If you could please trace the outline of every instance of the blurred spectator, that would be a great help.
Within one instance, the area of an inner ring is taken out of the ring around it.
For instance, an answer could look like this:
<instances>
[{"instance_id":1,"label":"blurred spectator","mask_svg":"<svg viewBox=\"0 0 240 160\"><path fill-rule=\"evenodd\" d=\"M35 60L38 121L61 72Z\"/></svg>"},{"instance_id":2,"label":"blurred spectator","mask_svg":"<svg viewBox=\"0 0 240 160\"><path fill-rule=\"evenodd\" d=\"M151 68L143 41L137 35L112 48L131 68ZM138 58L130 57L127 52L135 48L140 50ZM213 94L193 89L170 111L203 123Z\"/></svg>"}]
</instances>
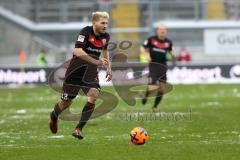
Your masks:
<instances>
[{"instance_id":1,"label":"blurred spectator","mask_svg":"<svg viewBox=\"0 0 240 160\"><path fill-rule=\"evenodd\" d=\"M240 1L238 0L225 0L224 3L225 7L225 11L227 19L232 20L239 20L240 18Z\"/></svg>"},{"instance_id":2,"label":"blurred spectator","mask_svg":"<svg viewBox=\"0 0 240 160\"><path fill-rule=\"evenodd\" d=\"M182 47L180 50L178 57L178 61L183 62L183 61L188 62L192 61L191 60L191 56L189 52L186 48L187 47Z\"/></svg>"},{"instance_id":3,"label":"blurred spectator","mask_svg":"<svg viewBox=\"0 0 240 160\"><path fill-rule=\"evenodd\" d=\"M46 52L43 48L38 55L37 58L37 65L42 67L46 66L47 62L46 57Z\"/></svg>"},{"instance_id":4,"label":"blurred spectator","mask_svg":"<svg viewBox=\"0 0 240 160\"><path fill-rule=\"evenodd\" d=\"M148 56L144 53L141 52L139 55L139 61L142 63L148 63Z\"/></svg>"},{"instance_id":5,"label":"blurred spectator","mask_svg":"<svg viewBox=\"0 0 240 160\"><path fill-rule=\"evenodd\" d=\"M24 63L26 58L25 52L22 50L19 52L19 59L20 63Z\"/></svg>"},{"instance_id":6,"label":"blurred spectator","mask_svg":"<svg viewBox=\"0 0 240 160\"><path fill-rule=\"evenodd\" d=\"M19 53L20 69L20 71L22 71L23 72L25 67L24 64L26 59L26 55L24 51L22 49Z\"/></svg>"}]
</instances>

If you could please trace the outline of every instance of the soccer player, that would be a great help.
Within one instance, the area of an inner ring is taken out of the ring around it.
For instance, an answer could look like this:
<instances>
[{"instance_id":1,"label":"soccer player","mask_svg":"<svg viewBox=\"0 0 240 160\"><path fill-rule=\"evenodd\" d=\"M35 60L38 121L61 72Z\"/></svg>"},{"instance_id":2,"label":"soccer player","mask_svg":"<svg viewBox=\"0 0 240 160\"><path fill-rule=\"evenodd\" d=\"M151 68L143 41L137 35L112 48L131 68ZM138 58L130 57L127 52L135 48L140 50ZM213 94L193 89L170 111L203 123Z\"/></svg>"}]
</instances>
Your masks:
<instances>
[{"instance_id":1,"label":"soccer player","mask_svg":"<svg viewBox=\"0 0 240 160\"><path fill-rule=\"evenodd\" d=\"M83 139L83 135L82 130L86 123L89 119L94 110L95 102L99 95L100 86L99 85L98 74L97 70L98 66L103 66L107 67L106 76L108 82L112 79L111 66L109 60L109 53L107 49L108 43L110 39L110 35L106 31L108 24L109 14L106 12L93 12L92 15L92 26L87 26L81 30L76 41L73 56L65 74L65 79L62 88L61 101L56 104L53 110L50 115L50 119L49 126L52 133L57 133L58 127L58 118L62 111L69 107L71 104L73 99L77 96L80 89L86 94L88 98L86 103L82 111L80 120L75 129L71 135L79 139ZM103 58L99 57L102 53Z\"/></svg>"},{"instance_id":2,"label":"soccer player","mask_svg":"<svg viewBox=\"0 0 240 160\"><path fill-rule=\"evenodd\" d=\"M167 78L166 74L167 70L167 66L168 54L170 53L172 59L176 57L176 56L172 49L172 41L170 40L166 37L167 33L167 29L165 25L164 24L160 24L157 29L157 35L149 37L149 38L145 40L143 44L140 48L140 52L143 53L148 56L149 62L150 60L149 67L148 86L144 96L142 100L142 104L145 105L147 101L149 94L156 90L157 90L157 95L156 95L154 104L151 111L156 112L157 108L162 99L164 92L165 94L166 88L166 82Z\"/></svg>"}]
</instances>

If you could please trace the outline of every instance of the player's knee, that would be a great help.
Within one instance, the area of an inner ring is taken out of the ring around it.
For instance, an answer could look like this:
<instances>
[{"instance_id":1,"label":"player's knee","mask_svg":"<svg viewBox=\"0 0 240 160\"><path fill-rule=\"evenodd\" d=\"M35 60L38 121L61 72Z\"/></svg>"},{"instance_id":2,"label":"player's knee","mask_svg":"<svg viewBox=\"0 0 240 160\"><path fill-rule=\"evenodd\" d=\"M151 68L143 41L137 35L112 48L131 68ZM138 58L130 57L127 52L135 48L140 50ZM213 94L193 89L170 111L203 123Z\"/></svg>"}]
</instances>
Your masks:
<instances>
[{"instance_id":1,"label":"player's knee","mask_svg":"<svg viewBox=\"0 0 240 160\"><path fill-rule=\"evenodd\" d=\"M97 93L93 93L89 95L88 98L88 102L95 103L95 102L97 99L98 98L98 94Z\"/></svg>"},{"instance_id":2,"label":"player's knee","mask_svg":"<svg viewBox=\"0 0 240 160\"><path fill-rule=\"evenodd\" d=\"M156 85L148 85L148 90L151 92L156 91L159 87Z\"/></svg>"},{"instance_id":3,"label":"player's knee","mask_svg":"<svg viewBox=\"0 0 240 160\"><path fill-rule=\"evenodd\" d=\"M89 97L91 97L91 99L95 99L95 100L99 97L99 93L98 89L93 88L91 89L90 89L87 95Z\"/></svg>"}]
</instances>

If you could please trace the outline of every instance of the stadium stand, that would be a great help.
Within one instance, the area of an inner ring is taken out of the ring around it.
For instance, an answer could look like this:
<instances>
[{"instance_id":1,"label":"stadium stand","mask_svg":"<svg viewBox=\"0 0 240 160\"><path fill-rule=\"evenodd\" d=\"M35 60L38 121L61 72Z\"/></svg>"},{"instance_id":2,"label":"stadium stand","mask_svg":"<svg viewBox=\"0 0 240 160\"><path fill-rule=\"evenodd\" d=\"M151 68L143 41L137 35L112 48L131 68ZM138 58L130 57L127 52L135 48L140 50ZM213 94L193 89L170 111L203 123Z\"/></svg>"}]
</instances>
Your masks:
<instances>
[{"instance_id":1,"label":"stadium stand","mask_svg":"<svg viewBox=\"0 0 240 160\"><path fill-rule=\"evenodd\" d=\"M240 1L230 0L226 1L224 1L225 8L225 12L227 19L238 20L240 19Z\"/></svg>"},{"instance_id":2,"label":"stadium stand","mask_svg":"<svg viewBox=\"0 0 240 160\"><path fill-rule=\"evenodd\" d=\"M169 37L174 41L176 52L183 44L187 46L193 58L193 63L197 60L205 61L206 57L204 54L204 39L203 34L205 28L218 28L218 23L214 23L216 20L224 22L224 28L231 28L235 29L239 27L237 21L240 17L240 3L236 0L211 0L207 1L199 0L194 1L188 0L172 0L166 1L162 0L158 1L154 0L149 1L143 0L121 1L83 0L80 4L78 0L70 0L66 1L62 0L14 0L8 1L4 0L0 0L0 22L1 34L0 39L1 65L10 61L14 64L18 63L16 56L21 49L25 50L27 55L27 59L26 63L31 64L35 63L35 58L40 49L45 48L49 53L49 59L52 64L59 63L67 58L71 56L73 44L78 33L83 25L90 24L91 18L91 12L98 10L105 10L109 12L111 16L109 27L112 37L112 41L118 43L124 40L131 40L133 44L132 48L128 50L130 59L134 61L138 59L139 50L138 49L144 38L154 33L157 22L163 22L169 25ZM216 57L207 57L207 60L218 59L222 60L222 56ZM234 58L228 57L224 60L238 60L238 56ZM17 41L15 37L21 37L21 42ZM196 24L203 21L202 26ZM186 24L190 23L194 24L189 26Z\"/></svg>"},{"instance_id":3,"label":"stadium stand","mask_svg":"<svg viewBox=\"0 0 240 160\"><path fill-rule=\"evenodd\" d=\"M20 3L19 4L19 0L8 1L1 1L2 6L19 15L31 20L32 21L40 23L41 22L62 22L83 21L89 21L91 16L89 13L90 12L98 9L98 3L92 3L95 1L89 1L85 0L81 1L83 3L79 3L79 1L75 0L70 0L66 1L62 0L40 0L42 1L34 0L20 0L22 2Z\"/></svg>"},{"instance_id":4,"label":"stadium stand","mask_svg":"<svg viewBox=\"0 0 240 160\"><path fill-rule=\"evenodd\" d=\"M224 2L222 1L209 1L208 4L208 19L224 19L225 17L225 9Z\"/></svg>"}]
</instances>

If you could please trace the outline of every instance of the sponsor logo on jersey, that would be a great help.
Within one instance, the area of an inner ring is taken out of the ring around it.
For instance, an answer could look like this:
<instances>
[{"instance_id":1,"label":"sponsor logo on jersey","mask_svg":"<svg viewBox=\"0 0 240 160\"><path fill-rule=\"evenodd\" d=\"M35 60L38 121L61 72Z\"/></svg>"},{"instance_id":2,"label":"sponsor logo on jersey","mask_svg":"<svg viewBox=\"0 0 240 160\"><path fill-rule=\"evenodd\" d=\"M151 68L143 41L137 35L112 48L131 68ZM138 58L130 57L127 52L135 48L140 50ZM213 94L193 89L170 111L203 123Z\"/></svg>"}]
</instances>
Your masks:
<instances>
[{"instance_id":1,"label":"sponsor logo on jersey","mask_svg":"<svg viewBox=\"0 0 240 160\"><path fill-rule=\"evenodd\" d=\"M165 53L167 52L163 49L157 48L156 48L154 46L153 51Z\"/></svg>"},{"instance_id":2,"label":"sponsor logo on jersey","mask_svg":"<svg viewBox=\"0 0 240 160\"><path fill-rule=\"evenodd\" d=\"M100 49L94 49L90 47L88 47L87 50L94 52L102 53L101 52L103 51Z\"/></svg>"}]
</instances>

